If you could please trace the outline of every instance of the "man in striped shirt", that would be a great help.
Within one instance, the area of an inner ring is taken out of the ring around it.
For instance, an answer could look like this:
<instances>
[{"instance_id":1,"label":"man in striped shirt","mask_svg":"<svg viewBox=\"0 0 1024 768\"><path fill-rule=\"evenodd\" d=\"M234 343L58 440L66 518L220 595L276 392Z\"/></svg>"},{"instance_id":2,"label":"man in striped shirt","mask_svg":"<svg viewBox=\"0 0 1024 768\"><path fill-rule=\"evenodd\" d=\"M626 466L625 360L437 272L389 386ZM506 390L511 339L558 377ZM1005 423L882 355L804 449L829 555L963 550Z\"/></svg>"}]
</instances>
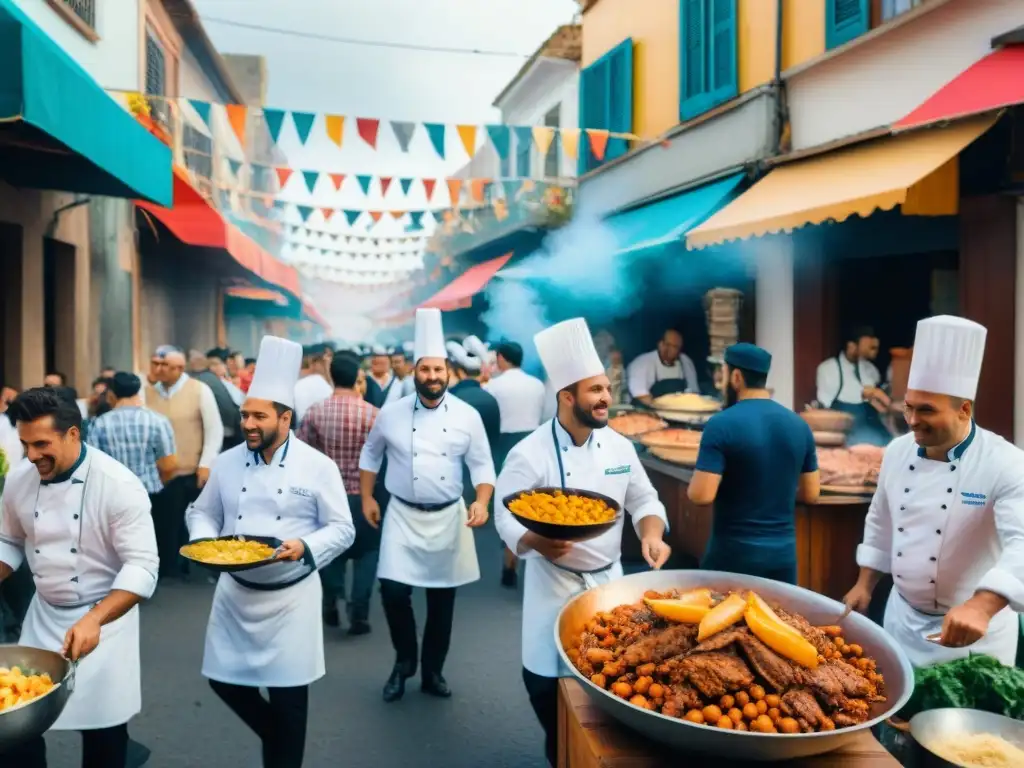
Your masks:
<instances>
[{"instance_id":1,"label":"man in striped shirt","mask_svg":"<svg viewBox=\"0 0 1024 768\"><path fill-rule=\"evenodd\" d=\"M325 625L336 627L341 624L336 601L345 597L345 572L348 560L353 561L352 598L348 601L349 635L361 635L370 632L368 620L369 606L375 580L379 545L379 532L368 524L363 516L359 484L359 457L379 410L363 400L361 391L366 375L357 356L349 353L340 353L331 360L330 372L335 388L332 396L311 406L302 420L297 435L301 440L325 454L337 464L343 479L356 530L356 540L352 547L322 570Z\"/></svg>"}]
</instances>

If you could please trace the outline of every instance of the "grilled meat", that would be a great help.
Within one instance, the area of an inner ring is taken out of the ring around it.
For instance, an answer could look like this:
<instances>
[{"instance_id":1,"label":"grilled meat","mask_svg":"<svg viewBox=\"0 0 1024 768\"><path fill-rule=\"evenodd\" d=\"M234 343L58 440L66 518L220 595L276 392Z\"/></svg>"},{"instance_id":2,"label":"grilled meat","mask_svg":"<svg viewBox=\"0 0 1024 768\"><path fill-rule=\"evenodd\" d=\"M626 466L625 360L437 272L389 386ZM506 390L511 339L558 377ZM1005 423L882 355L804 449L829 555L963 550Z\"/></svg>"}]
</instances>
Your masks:
<instances>
[{"instance_id":1,"label":"grilled meat","mask_svg":"<svg viewBox=\"0 0 1024 768\"><path fill-rule=\"evenodd\" d=\"M736 639L753 669L776 691L780 693L794 685L800 678L800 670L791 662L783 658L770 649L761 641L749 633L745 633Z\"/></svg>"},{"instance_id":2,"label":"grilled meat","mask_svg":"<svg viewBox=\"0 0 1024 768\"><path fill-rule=\"evenodd\" d=\"M750 686L754 681L754 676L742 659L735 655L721 652L709 652L696 655L684 656L676 661L675 669L669 674L673 682L689 681L705 698L716 699L730 692Z\"/></svg>"},{"instance_id":3,"label":"grilled meat","mask_svg":"<svg viewBox=\"0 0 1024 768\"><path fill-rule=\"evenodd\" d=\"M794 688L781 696L781 708L784 713L796 719L804 732L809 732L819 727L831 722L814 696L810 691L804 688Z\"/></svg>"},{"instance_id":4,"label":"grilled meat","mask_svg":"<svg viewBox=\"0 0 1024 768\"><path fill-rule=\"evenodd\" d=\"M819 629L813 626L803 617L789 612L779 607L773 606L773 609L782 620L803 634L806 639L814 645L819 654L824 655L825 651L833 648L833 644L827 635Z\"/></svg>"},{"instance_id":5,"label":"grilled meat","mask_svg":"<svg viewBox=\"0 0 1024 768\"><path fill-rule=\"evenodd\" d=\"M870 684L864 678L860 677L847 665L841 662L829 661L812 670L801 670L801 677L804 684L813 690L823 702L832 707L844 708L843 701L847 698L867 698L872 692Z\"/></svg>"},{"instance_id":6,"label":"grilled meat","mask_svg":"<svg viewBox=\"0 0 1024 768\"><path fill-rule=\"evenodd\" d=\"M731 645L745 637L750 637L749 630L745 627L733 627L717 633L696 646L689 652L694 654L698 653L721 650Z\"/></svg>"},{"instance_id":7,"label":"grilled meat","mask_svg":"<svg viewBox=\"0 0 1024 768\"><path fill-rule=\"evenodd\" d=\"M669 685L669 691L665 698L665 702L662 708L662 714L672 717L683 717L688 710L702 707L703 703L697 691L691 686L684 684Z\"/></svg>"},{"instance_id":8,"label":"grilled meat","mask_svg":"<svg viewBox=\"0 0 1024 768\"><path fill-rule=\"evenodd\" d=\"M684 653L693 647L696 640L697 626L685 624L676 624L661 630L656 630L652 633L645 636L628 646L623 653L622 658L627 665L636 666L647 663L660 663L666 659Z\"/></svg>"}]
</instances>

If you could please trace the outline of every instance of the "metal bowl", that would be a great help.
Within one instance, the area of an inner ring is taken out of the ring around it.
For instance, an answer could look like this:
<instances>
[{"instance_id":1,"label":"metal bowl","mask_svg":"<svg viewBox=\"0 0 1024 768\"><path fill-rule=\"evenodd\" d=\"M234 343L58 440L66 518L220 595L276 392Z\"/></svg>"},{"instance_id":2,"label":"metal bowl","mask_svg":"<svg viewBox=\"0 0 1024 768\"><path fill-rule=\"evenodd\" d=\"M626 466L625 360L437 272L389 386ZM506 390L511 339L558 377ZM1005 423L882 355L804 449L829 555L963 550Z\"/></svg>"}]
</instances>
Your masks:
<instances>
[{"instance_id":1,"label":"metal bowl","mask_svg":"<svg viewBox=\"0 0 1024 768\"><path fill-rule=\"evenodd\" d=\"M219 572L239 572L261 567L275 562L274 557L250 563L234 564L214 564L191 557L185 551L186 544L180 549L179 554L186 559L212 571ZM241 535L231 536L211 537L196 539L188 542L189 545L202 542L241 539L260 542L276 549L283 543L280 539L272 537Z\"/></svg>"},{"instance_id":2,"label":"metal bowl","mask_svg":"<svg viewBox=\"0 0 1024 768\"><path fill-rule=\"evenodd\" d=\"M786 761L825 753L839 748L903 707L910 698L913 688L913 670L905 653L879 626L860 614L851 614L842 621L844 637L863 646L877 662L886 679L887 702L874 706L869 720L855 727L805 734L765 734L724 730L695 724L636 707L593 684L574 667L564 649L595 613L638 601L647 590L662 591L708 587L721 591L754 590L768 601L779 603L788 610L799 613L814 625L832 625L843 612L844 605L817 593L771 580L723 572L692 570L639 572L590 589L572 598L562 609L555 626L555 642L563 661L597 707L629 728L665 746L686 752L701 752L726 758L764 762Z\"/></svg>"},{"instance_id":3,"label":"metal bowl","mask_svg":"<svg viewBox=\"0 0 1024 768\"><path fill-rule=\"evenodd\" d=\"M516 520L529 530L549 539L568 541L586 541L601 535L612 528L621 516L622 512L619 503L607 496L592 491L573 488L540 487L514 493L505 497L502 502ZM517 514L510 509L509 504L524 495L533 492L540 493L574 495L602 501L615 511L615 515L610 521L584 525L565 525L540 521Z\"/></svg>"},{"instance_id":4,"label":"metal bowl","mask_svg":"<svg viewBox=\"0 0 1024 768\"><path fill-rule=\"evenodd\" d=\"M6 750L20 743L45 733L58 719L74 689L74 663L53 652L21 646L0 644L0 667L19 667L27 674L48 674L56 684L48 693L26 704L6 710L0 710L0 756Z\"/></svg>"},{"instance_id":5,"label":"metal bowl","mask_svg":"<svg viewBox=\"0 0 1024 768\"><path fill-rule=\"evenodd\" d=\"M951 762L937 755L932 749L935 744L954 735L994 734L1024 750L1024 723L1001 715L973 709L951 708L944 708L920 712L910 720L910 733L919 746L918 764L923 768L960 768L959 764Z\"/></svg>"}]
</instances>

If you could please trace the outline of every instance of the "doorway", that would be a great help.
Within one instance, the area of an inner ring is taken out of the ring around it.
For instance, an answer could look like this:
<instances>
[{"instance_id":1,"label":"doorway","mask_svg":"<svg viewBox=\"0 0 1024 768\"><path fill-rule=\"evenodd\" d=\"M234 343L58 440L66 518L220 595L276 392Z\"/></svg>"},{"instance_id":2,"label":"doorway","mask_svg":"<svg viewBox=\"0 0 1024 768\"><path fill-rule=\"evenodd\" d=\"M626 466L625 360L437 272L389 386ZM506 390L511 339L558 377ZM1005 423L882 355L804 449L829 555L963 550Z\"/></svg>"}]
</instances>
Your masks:
<instances>
[{"instance_id":1,"label":"doorway","mask_svg":"<svg viewBox=\"0 0 1024 768\"><path fill-rule=\"evenodd\" d=\"M70 387L76 382L75 358L75 312L76 248L70 244L44 237L43 246L44 341L44 354L46 373L59 372L64 374Z\"/></svg>"}]
</instances>

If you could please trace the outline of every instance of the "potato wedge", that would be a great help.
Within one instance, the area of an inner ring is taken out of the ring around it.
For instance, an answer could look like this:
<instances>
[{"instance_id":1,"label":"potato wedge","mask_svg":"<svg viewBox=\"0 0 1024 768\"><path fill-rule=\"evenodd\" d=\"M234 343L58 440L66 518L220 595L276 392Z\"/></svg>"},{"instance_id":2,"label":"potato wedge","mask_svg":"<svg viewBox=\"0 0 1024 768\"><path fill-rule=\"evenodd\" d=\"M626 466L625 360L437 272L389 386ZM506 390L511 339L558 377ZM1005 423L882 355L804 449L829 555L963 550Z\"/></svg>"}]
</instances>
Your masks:
<instances>
[{"instance_id":1,"label":"potato wedge","mask_svg":"<svg viewBox=\"0 0 1024 768\"><path fill-rule=\"evenodd\" d=\"M698 634L698 642L702 642L706 639L731 626L741 621L748 606L747 602L741 595L734 593L721 602L709 611L700 622Z\"/></svg>"},{"instance_id":2,"label":"potato wedge","mask_svg":"<svg viewBox=\"0 0 1024 768\"><path fill-rule=\"evenodd\" d=\"M645 599L646 604L657 616L676 623L699 624L710 610L707 606L686 602L679 599Z\"/></svg>"}]
</instances>

